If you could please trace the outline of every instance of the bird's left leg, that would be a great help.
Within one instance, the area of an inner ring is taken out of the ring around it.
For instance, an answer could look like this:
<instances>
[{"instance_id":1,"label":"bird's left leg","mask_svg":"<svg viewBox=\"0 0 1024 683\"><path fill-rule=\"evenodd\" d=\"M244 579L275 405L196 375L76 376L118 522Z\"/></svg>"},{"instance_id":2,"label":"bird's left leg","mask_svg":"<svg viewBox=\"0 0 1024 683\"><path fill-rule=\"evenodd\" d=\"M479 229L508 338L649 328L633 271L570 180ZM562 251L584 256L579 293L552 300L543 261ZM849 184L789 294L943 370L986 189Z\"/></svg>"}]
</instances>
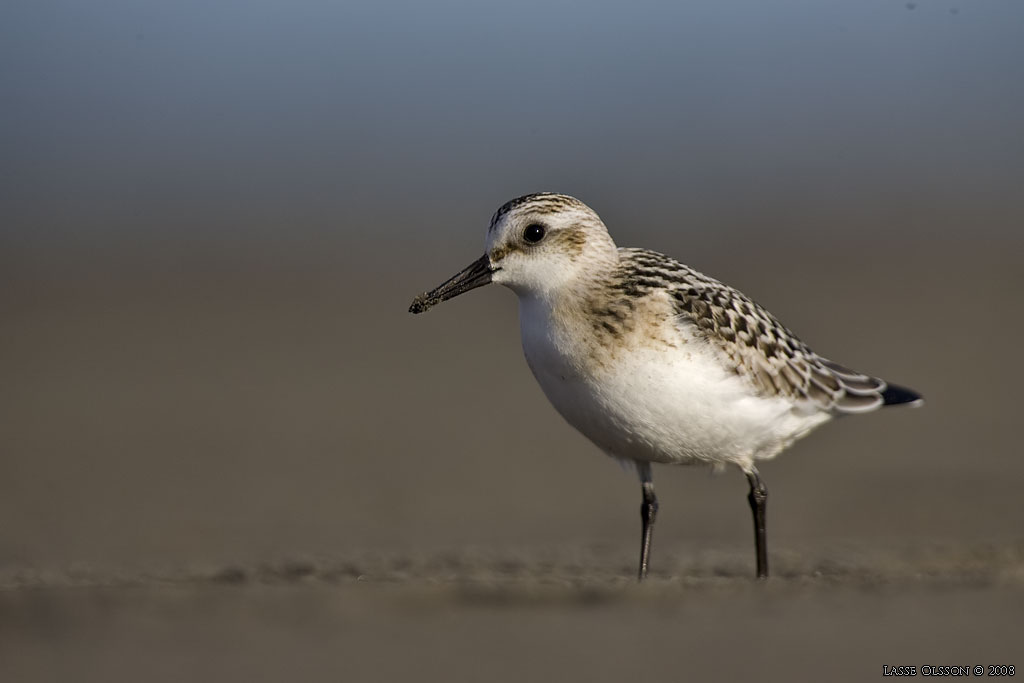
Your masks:
<instances>
[{"instance_id":1,"label":"bird's left leg","mask_svg":"<svg viewBox=\"0 0 1024 683\"><path fill-rule=\"evenodd\" d=\"M643 502L641 507L642 529L642 540L638 580L643 581L647 576L651 542L655 518L658 508L658 503L655 495L650 463L637 461L636 466L642 484Z\"/></svg>"},{"instance_id":2,"label":"bird's left leg","mask_svg":"<svg viewBox=\"0 0 1024 683\"><path fill-rule=\"evenodd\" d=\"M755 531L757 576L758 579L765 579L769 576L766 540L766 533L765 512L768 493L755 468L751 466L749 470L743 470L750 485L750 491L748 495L748 500L752 511Z\"/></svg>"}]
</instances>

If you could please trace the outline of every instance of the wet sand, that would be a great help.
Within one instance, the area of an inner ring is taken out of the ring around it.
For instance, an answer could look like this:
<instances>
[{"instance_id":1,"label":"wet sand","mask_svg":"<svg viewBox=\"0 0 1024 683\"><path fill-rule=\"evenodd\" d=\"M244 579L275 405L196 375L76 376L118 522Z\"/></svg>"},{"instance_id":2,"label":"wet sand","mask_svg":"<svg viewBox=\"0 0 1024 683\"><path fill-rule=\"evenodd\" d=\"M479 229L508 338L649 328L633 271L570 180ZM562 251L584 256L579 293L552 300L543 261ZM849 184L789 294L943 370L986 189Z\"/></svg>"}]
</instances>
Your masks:
<instances>
[{"instance_id":1,"label":"wet sand","mask_svg":"<svg viewBox=\"0 0 1024 683\"><path fill-rule=\"evenodd\" d=\"M67 575L7 575L0 596L0 670L5 680L332 680L624 680L638 676L662 679L867 680L881 675L883 665L982 665L1015 662L1024 602L1024 547L935 548L901 555L863 554L857 564L827 559L812 564L795 557L781 557L775 578L759 584L740 571L747 558L706 553L697 561L673 558L646 584L638 586L616 562L617 553L586 551L531 557L527 551L501 555L480 551L411 557L370 554L334 560L293 560L252 567L234 566L157 575L112 574L84 568Z\"/></svg>"},{"instance_id":2,"label":"wet sand","mask_svg":"<svg viewBox=\"0 0 1024 683\"><path fill-rule=\"evenodd\" d=\"M1014 250L987 245L894 243L879 255L875 240L852 241L831 247L871 272L840 271L810 256L751 247L738 257L720 244L658 245L753 294L826 356L922 390L929 403L921 410L889 410L828 425L761 470L769 489L770 583L753 582L752 535L742 476L678 468L655 469L660 504L651 582L638 587L633 580L639 531L639 486L557 418L536 387L519 352L514 298L507 292L483 290L415 318L405 312L411 297L463 265L461 255L398 256L342 249L296 261L231 256L189 261L145 254L94 262L23 254L4 269L1 414L0 529L0 681L456 680L875 679L886 665L1015 664L1024 604L1024 555L1019 492L1024 470L1017 437L1019 369L1013 362L1024 327L1016 312L1024 286Z\"/></svg>"}]
</instances>

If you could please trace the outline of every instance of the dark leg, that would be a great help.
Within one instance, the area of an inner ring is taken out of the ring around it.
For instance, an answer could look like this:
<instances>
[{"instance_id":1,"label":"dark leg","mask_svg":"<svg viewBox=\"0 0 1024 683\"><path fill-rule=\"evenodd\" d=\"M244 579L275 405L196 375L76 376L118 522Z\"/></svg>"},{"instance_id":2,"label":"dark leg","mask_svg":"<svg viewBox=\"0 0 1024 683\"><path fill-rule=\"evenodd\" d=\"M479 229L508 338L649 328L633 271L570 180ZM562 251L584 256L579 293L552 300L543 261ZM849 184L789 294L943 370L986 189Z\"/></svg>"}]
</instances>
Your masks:
<instances>
[{"instance_id":1,"label":"dark leg","mask_svg":"<svg viewBox=\"0 0 1024 683\"><path fill-rule=\"evenodd\" d=\"M745 473L750 484L750 491L748 495L748 499L753 515L755 532L756 548L757 579L765 579L769 576L767 555L766 538L765 511L767 498L767 489L754 468Z\"/></svg>"},{"instance_id":2,"label":"dark leg","mask_svg":"<svg viewBox=\"0 0 1024 683\"><path fill-rule=\"evenodd\" d=\"M642 528L642 540L638 580L642 581L647 576L651 542L655 519L658 508L658 503L655 495L650 464L646 463L638 463L637 466L642 485L643 501L641 508Z\"/></svg>"}]
</instances>

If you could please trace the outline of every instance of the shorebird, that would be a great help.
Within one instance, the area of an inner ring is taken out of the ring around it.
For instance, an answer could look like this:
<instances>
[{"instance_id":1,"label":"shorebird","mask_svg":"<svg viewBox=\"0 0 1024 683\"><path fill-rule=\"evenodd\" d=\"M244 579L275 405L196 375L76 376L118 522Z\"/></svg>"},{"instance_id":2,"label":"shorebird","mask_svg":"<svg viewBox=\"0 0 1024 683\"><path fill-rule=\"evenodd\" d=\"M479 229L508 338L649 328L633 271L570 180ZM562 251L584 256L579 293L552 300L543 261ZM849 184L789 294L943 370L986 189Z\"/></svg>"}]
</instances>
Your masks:
<instances>
[{"instance_id":1,"label":"shorebird","mask_svg":"<svg viewBox=\"0 0 1024 683\"><path fill-rule=\"evenodd\" d=\"M813 352L768 311L738 291L667 256L645 249L617 247L599 216L580 200L563 194L539 193L515 198L499 208L489 222L484 255L432 291L417 296L409 310L419 314L438 303L492 282L507 286L518 296L522 346L529 366L546 396L563 418L608 455L636 468L642 487L642 533L638 576L642 581L648 572L652 534L658 506L652 478L652 463L736 466L747 476L755 533L756 577L766 579L769 573L765 525L767 491L755 463L773 458L799 438L837 416L870 412L887 405L922 403L919 393L844 367Z\"/></svg>"}]
</instances>

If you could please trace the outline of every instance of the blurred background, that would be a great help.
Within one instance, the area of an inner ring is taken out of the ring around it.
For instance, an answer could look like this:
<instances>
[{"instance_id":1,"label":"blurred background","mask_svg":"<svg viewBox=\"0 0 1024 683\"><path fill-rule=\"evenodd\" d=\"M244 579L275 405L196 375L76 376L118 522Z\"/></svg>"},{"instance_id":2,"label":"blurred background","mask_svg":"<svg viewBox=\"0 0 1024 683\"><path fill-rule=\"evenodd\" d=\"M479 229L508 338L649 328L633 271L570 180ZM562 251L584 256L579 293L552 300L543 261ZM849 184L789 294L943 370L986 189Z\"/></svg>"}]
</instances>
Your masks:
<instances>
[{"instance_id":1,"label":"blurred background","mask_svg":"<svg viewBox=\"0 0 1024 683\"><path fill-rule=\"evenodd\" d=\"M893 619L912 612L926 625L971 613L978 621L922 636L920 655L997 656L1023 603L1018 387L1024 261L1024 6L1012 0L622 3L325 2L9 2L0 7L0 488L1 664L16 681L51 675L117 680L113 652L154 681L188 659L193 678L256 680L304 656L311 675L352 671L329 654L366 618L378 625L353 642L371 653L387 632L423 661L468 639L475 644L445 676L486 669L514 681L572 664L590 680L621 679L643 647L604 662L589 652L621 637L618 629L684 638L707 667L736 633L833 633L860 638L865 677L904 652L876 637L878 611L851 607L848 620L820 630L815 619L836 619L830 592L816 589L791 612L789 592L762 600L744 587L754 565L745 483L739 473L665 468L654 471L661 504L652 571L670 593L686 573L720 578L734 588L699 598L673 591L654 626L633 596L596 614L561 596L525 613L477 609L473 600L429 605L328 583L313 597L235 588L228 598L208 587L171 599L140 577L231 567L245 577L267 563L305 562L309 573L350 561L394 569L437 557L456 582L482 572L473 558L499 556L516 586L562 571L581 581L632 576L639 533L638 484L560 420L536 386L519 348L515 297L498 288L480 290L413 319L409 301L479 256L491 212L511 197L543 189L574 194L599 211L619 245L656 248L745 291L826 357L922 391L929 403L921 410L893 410L828 425L761 470L771 493L769 536L776 572L796 583L837 565L842 576L937 573L960 588L875 604ZM558 640L562 658L531 658L534 669L496 666L512 654L494 645L528 632L540 648ZM94 601L73 578L84 573L100 584L120 575L144 584L145 599L113 591ZM993 557L1000 557L998 588L965 595L957 577L986 576ZM732 673L768 676L760 660L726 659ZM421 636L440 619L459 623L449 639ZM651 671L677 671L677 660L646 652ZM420 587L439 580L429 560L413 573ZM801 646L771 641L763 651L798 656ZM956 651L983 628L986 650ZM186 637L207 625L209 636L199 648ZM256 648L267 661L233 668ZM388 671L426 676L420 663Z\"/></svg>"}]
</instances>

